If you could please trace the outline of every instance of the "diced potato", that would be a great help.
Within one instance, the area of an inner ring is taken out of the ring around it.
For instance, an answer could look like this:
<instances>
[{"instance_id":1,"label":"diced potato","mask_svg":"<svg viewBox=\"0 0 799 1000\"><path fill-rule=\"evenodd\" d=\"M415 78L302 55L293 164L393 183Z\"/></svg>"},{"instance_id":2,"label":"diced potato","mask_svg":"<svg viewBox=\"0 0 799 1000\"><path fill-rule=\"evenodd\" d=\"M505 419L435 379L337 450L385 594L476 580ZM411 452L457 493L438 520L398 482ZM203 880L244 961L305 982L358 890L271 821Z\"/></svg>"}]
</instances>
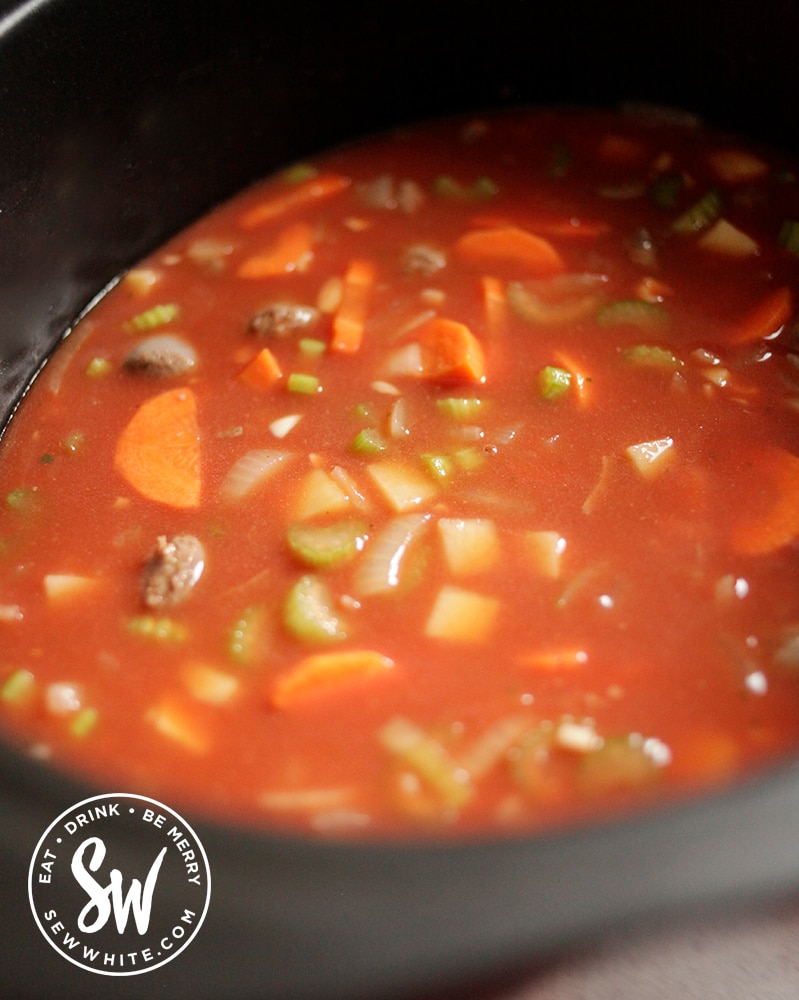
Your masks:
<instances>
[{"instance_id":1,"label":"diced potato","mask_svg":"<svg viewBox=\"0 0 799 1000\"><path fill-rule=\"evenodd\" d=\"M562 561L567 545L566 539L562 537L560 533L554 530L529 530L524 533L523 538L524 550L533 569L541 575L551 579L559 579L562 572Z\"/></svg>"},{"instance_id":2,"label":"diced potato","mask_svg":"<svg viewBox=\"0 0 799 1000\"><path fill-rule=\"evenodd\" d=\"M367 468L369 475L390 507L398 514L416 509L436 494L436 485L423 470L410 468L402 463L388 460L371 463Z\"/></svg>"},{"instance_id":3,"label":"diced potato","mask_svg":"<svg viewBox=\"0 0 799 1000\"><path fill-rule=\"evenodd\" d=\"M64 573L66 574L47 574L43 581L44 590L48 600L55 601L68 600L87 596L95 589L99 581L95 578L81 575Z\"/></svg>"},{"instance_id":4,"label":"diced potato","mask_svg":"<svg viewBox=\"0 0 799 1000\"><path fill-rule=\"evenodd\" d=\"M728 182L748 182L760 177L767 172L768 167L765 162L751 152L736 148L723 148L713 151L708 158L709 162L716 175L720 180Z\"/></svg>"},{"instance_id":5,"label":"diced potato","mask_svg":"<svg viewBox=\"0 0 799 1000\"><path fill-rule=\"evenodd\" d=\"M736 257L745 257L759 254L759 247L756 241L723 218L715 222L711 228L707 230L699 240L699 245L705 249Z\"/></svg>"},{"instance_id":6,"label":"diced potato","mask_svg":"<svg viewBox=\"0 0 799 1000\"><path fill-rule=\"evenodd\" d=\"M499 541L495 525L492 519L478 518L463 519L459 518L441 518L438 523L438 527L448 568L453 575L469 575L479 573L493 566L498 560L500 553Z\"/></svg>"},{"instance_id":7,"label":"diced potato","mask_svg":"<svg viewBox=\"0 0 799 1000\"><path fill-rule=\"evenodd\" d=\"M300 521L325 515L339 513L347 511L351 504L351 499L340 485L324 469L313 469L304 476L294 500L292 511L292 519Z\"/></svg>"},{"instance_id":8,"label":"diced potato","mask_svg":"<svg viewBox=\"0 0 799 1000\"><path fill-rule=\"evenodd\" d=\"M499 601L494 598L447 584L438 593L425 627L425 635L430 638L461 642L482 642L489 638L494 626L499 610Z\"/></svg>"},{"instance_id":9,"label":"diced potato","mask_svg":"<svg viewBox=\"0 0 799 1000\"><path fill-rule=\"evenodd\" d=\"M212 666L199 662L193 662L186 665L182 673L184 683L191 694L199 700L209 704L220 705L228 703L236 693L239 687L239 682L237 678Z\"/></svg>"},{"instance_id":10,"label":"diced potato","mask_svg":"<svg viewBox=\"0 0 799 1000\"><path fill-rule=\"evenodd\" d=\"M145 297L158 284L161 279L160 273L156 270L152 268L145 268L141 267L132 269L126 274L123 280L123 284L126 290L136 297Z\"/></svg>"},{"instance_id":11,"label":"diced potato","mask_svg":"<svg viewBox=\"0 0 799 1000\"><path fill-rule=\"evenodd\" d=\"M671 462L674 456L674 441L670 436L658 439L632 445L625 449L626 453L637 471L646 479L651 479L662 473Z\"/></svg>"}]
</instances>

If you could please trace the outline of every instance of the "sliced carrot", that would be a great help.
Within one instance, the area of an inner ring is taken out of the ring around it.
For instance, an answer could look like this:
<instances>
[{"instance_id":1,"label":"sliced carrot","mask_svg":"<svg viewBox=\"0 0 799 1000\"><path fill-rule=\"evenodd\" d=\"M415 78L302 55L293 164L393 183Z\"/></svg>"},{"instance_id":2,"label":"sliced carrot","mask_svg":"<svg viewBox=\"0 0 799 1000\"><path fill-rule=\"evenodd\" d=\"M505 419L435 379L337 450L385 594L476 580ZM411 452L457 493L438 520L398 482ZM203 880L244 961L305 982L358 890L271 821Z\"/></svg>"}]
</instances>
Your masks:
<instances>
[{"instance_id":1,"label":"sliced carrot","mask_svg":"<svg viewBox=\"0 0 799 1000\"><path fill-rule=\"evenodd\" d=\"M581 365L563 351L557 350L553 355L558 365L570 372L573 377L573 386L578 405L583 408L587 407L590 402L590 389L592 380L590 376L586 374Z\"/></svg>"},{"instance_id":2,"label":"sliced carrot","mask_svg":"<svg viewBox=\"0 0 799 1000\"><path fill-rule=\"evenodd\" d=\"M188 388L176 388L151 398L141 405L121 434L116 447L114 462L116 470L135 489L146 498L178 508L196 507L199 501L201 485L200 444L195 394Z\"/></svg>"},{"instance_id":3,"label":"sliced carrot","mask_svg":"<svg viewBox=\"0 0 799 1000\"><path fill-rule=\"evenodd\" d=\"M292 707L315 695L333 693L350 682L383 674L394 666L394 660L374 650L366 649L313 654L302 659L290 670L277 679L271 688L267 699L277 708Z\"/></svg>"},{"instance_id":4,"label":"sliced carrot","mask_svg":"<svg viewBox=\"0 0 799 1000\"><path fill-rule=\"evenodd\" d=\"M370 294L376 278L376 269L371 261L360 259L354 259L349 264L344 275L341 300L333 318L333 331L330 350L341 353L354 353L359 349L362 341L367 314Z\"/></svg>"},{"instance_id":5,"label":"sliced carrot","mask_svg":"<svg viewBox=\"0 0 799 1000\"><path fill-rule=\"evenodd\" d=\"M742 508L745 514L737 520L732 532L732 546L738 553L750 555L766 554L778 549L799 537L799 457L781 448L764 447L753 453L747 465L748 475L742 486L743 494L737 507Z\"/></svg>"},{"instance_id":6,"label":"sliced carrot","mask_svg":"<svg viewBox=\"0 0 799 1000\"><path fill-rule=\"evenodd\" d=\"M442 317L434 317L415 330L414 339L421 347L422 376L433 381L483 383L486 379L486 366L484 353L480 342L465 324Z\"/></svg>"},{"instance_id":7,"label":"sliced carrot","mask_svg":"<svg viewBox=\"0 0 799 1000\"><path fill-rule=\"evenodd\" d=\"M350 178L336 174L322 174L301 183L294 184L248 210L240 217L240 223L243 228L253 228L270 222L296 209L336 194L346 189L351 183Z\"/></svg>"},{"instance_id":8,"label":"sliced carrot","mask_svg":"<svg viewBox=\"0 0 799 1000\"><path fill-rule=\"evenodd\" d=\"M313 258L314 231L312 226L305 222L297 222L287 227L279 233L273 246L267 251L250 257L243 261L237 272L238 276L247 279L257 279L306 270Z\"/></svg>"},{"instance_id":9,"label":"sliced carrot","mask_svg":"<svg viewBox=\"0 0 799 1000\"><path fill-rule=\"evenodd\" d=\"M277 360L269 348L264 347L242 368L237 377L244 384L256 389L269 389L282 378L282 371Z\"/></svg>"},{"instance_id":10,"label":"sliced carrot","mask_svg":"<svg viewBox=\"0 0 799 1000\"><path fill-rule=\"evenodd\" d=\"M487 326L493 332L501 331L505 327L508 311L508 305L504 282L492 276L484 276L481 281Z\"/></svg>"},{"instance_id":11,"label":"sliced carrot","mask_svg":"<svg viewBox=\"0 0 799 1000\"><path fill-rule=\"evenodd\" d=\"M515 220L505 216L482 214L471 218L470 225L480 229L509 228L518 228L541 237L594 238L610 231L611 227L608 223L593 219L587 219L576 216L565 217L560 215L554 216L533 216Z\"/></svg>"},{"instance_id":12,"label":"sliced carrot","mask_svg":"<svg viewBox=\"0 0 799 1000\"><path fill-rule=\"evenodd\" d=\"M547 239L515 226L504 226L491 229L471 230L460 237L455 244L456 252L467 262L481 266L498 261L521 265L530 276L545 276L563 272L565 265L558 252Z\"/></svg>"},{"instance_id":13,"label":"sliced carrot","mask_svg":"<svg viewBox=\"0 0 799 1000\"><path fill-rule=\"evenodd\" d=\"M583 649L565 648L553 650L544 650L520 655L517 659L519 665L545 671L575 670L584 667L588 660L588 655Z\"/></svg>"},{"instance_id":14,"label":"sliced carrot","mask_svg":"<svg viewBox=\"0 0 799 1000\"><path fill-rule=\"evenodd\" d=\"M779 332L791 317L793 309L793 301L790 287L780 287L769 294L742 319L734 333L732 340L733 344L746 344L770 337Z\"/></svg>"}]
</instances>

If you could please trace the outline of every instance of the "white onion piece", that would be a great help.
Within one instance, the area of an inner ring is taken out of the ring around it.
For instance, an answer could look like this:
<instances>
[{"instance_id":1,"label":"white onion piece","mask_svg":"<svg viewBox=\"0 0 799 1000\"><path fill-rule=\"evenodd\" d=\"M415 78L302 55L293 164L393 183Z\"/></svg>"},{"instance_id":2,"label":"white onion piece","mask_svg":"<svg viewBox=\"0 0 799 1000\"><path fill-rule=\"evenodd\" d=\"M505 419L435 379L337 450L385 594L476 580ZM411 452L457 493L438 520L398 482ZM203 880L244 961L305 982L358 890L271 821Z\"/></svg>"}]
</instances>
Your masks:
<instances>
[{"instance_id":1,"label":"white onion piece","mask_svg":"<svg viewBox=\"0 0 799 1000\"><path fill-rule=\"evenodd\" d=\"M220 487L220 495L227 500L239 500L276 473L281 464L290 457L289 453L265 449L256 449L248 452L237 460L229 470Z\"/></svg>"},{"instance_id":2,"label":"white onion piece","mask_svg":"<svg viewBox=\"0 0 799 1000\"><path fill-rule=\"evenodd\" d=\"M400 397L392 406L389 414L388 423L388 432L390 437L394 439L400 439L408 435L410 431L408 424L407 411L407 405L404 398Z\"/></svg>"},{"instance_id":3,"label":"white onion piece","mask_svg":"<svg viewBox=\"0 0 799 1000\"><path fill-rule=\"evenodd\" d=\"M413 512L395 518L367 545L356 572L354 583L358 596L371 596L390 592L400 583L402 564L410 546L422 534L429 524L431 515L419 512Z\"/></svg>"},{"instance_id":4,"label":"white onion piece","mask_svg":"<svg viewBox=\"0 0 799 1000\"><path fill-rule=\"evenodd\" d=\"M398 348L389 356L385 371L386 375L393 376L402 375L419 377L423 371L421 348L415 341Z\"/></svg>"}]
</instances>

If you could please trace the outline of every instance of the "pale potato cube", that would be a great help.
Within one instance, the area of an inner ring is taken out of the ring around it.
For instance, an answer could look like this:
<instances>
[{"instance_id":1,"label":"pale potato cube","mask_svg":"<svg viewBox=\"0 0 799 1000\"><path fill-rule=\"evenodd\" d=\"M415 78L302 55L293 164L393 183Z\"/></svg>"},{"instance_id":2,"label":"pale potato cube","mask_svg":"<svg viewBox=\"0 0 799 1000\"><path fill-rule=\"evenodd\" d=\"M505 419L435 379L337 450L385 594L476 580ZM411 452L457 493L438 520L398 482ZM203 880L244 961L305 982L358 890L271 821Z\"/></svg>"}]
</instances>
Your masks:
<instances>
[{"instance_id":1,"label":"pale potato cube","mask_svg":"<svg viewBox=\"0 0 799 1000\"><path fill-rule=\"evenodd\" d=\"M239 689L239 679L216 668L201 662L194 662L186 665L182 674L185 685L191 694L200 701L215 705L221 705L230 701Z\"/></svg>"},{"instance_id":2,"label":"pale potato cube","mask_svg":"<svg viewBox=\"0 0 799 1000\"><path fill-rule=\"evenodd\" d=\"M748 235L722 218L717 221L699 240L699 245L705 249L735 257L744 257L757 255L760 251L757 242Z\"/></svg>"},{"instance_id":3,"label":"pale potato cube","mask_svg":"<svg viewBox=\"0 0 799 1000\"><path fill-rule=\"evenodd\" d=\"M46 575L43 580L44 591L48 600L55 601L69 600L87 596L96 588L99 581L93 577L68 573L55 573Z\"/></svg>"},{"instance_id":4,"label":"pale potato cube","mask_svg":"<svg viewBox=\"0 0 799 1000\"><path fill-rule=\"evenodd\" d=\"M369 475L388 504L396 513L402 513L417 509L436 494L436 487L429 476L422 470L418 470L398 462L387 460L371 463L367 468Z\"/></svg>"},{"instance_id":5,"label":"pale potato cube","mask_svg":"<svg viewBox=\"0 0 799 1000\"><path fill-rule=\"evenodd\" d=\"M563 557L567 546L566 539L556 530L527 530L523 536L523 545L529 563L536 572L549 579L557 579L561 577Z\"/></svg>"},{"instance_id":6,"label":"pale potato cube","mask_svg":"<svg viewBox=\"0 0 799 1000\"><path fill-rule=\"evenodd\" d=\"M730 147L714 150L708 157L709 162L716 175L720 180L728 182L749 182L764 175L768 170L768 165L753 153L739 148Z\"/></svg>"},{"instance_id":7,"label":"pale potato cube","mask_svg":"<svg viewBox=\"0 0 799 1000\"><path fill-rule=\"evenodd\" d=\"M626 453L636 470L646 479L651 479L662 473L670 464L674 456L674 441L670 436L658 439L632 445L625 449Z\"/></svg>"},{"instance_id":8,"label":"pale potato cube","mask_svg":"<svg viewBox=\"0 0 799 1000\"><path fill-rule=\"evenodd\" d=\"M460 576L477 574L494 566L500 557L500 546L495 524L492 519L480 518L441 518L438 522L438 527L448 568L453 575Z\"/></svg>"},{"instance_id":9,"label":"pale potato cube","mask_svg":"<svg viewBox=\"0 0 799 1000\"><path fill-rule=\"evenodd\" d=\"M293 503L292 515L295 520L306 520L325 515L344 512L351 507L351 499L341 486L324 470L316 468L310 471L303 477Z\"/></svg>"},{"instance_id":10,"label":"pale potato cube","mask_svg":"<svg viewBox=\"0 0 799 1000\"><path fill-rule=\"evenodd\" d=\"M446 584L438 593L425 627L425 635L430 638L469 643L479 643L488 639L494 627L499 610L500 603L497 599L458 587Z\"/></svg>"}]
</instances>

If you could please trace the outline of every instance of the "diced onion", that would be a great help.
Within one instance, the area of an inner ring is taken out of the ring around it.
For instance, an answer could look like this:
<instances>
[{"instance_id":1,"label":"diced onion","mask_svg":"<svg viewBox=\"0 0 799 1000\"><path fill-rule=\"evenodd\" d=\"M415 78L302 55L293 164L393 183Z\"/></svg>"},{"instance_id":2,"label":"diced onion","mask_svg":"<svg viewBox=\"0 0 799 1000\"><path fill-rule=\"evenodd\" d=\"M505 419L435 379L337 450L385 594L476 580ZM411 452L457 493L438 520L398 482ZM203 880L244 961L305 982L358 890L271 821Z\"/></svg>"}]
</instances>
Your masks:
<instances>
[{"instance_id":1,"label":"diced onion","mask_svg":"<svg viewBox=\"0 0 799 1000\"><path fill-rule=\"evenodd\" d=\"M241 499L274 474L289 455L284 452L265 449L249 451L235 462L226 475L220 487L220 493L223 498L229 500L237 500Z\"/></svg>"},{"instance_id":2,"label":"diced onion","mask_svg":"<svg viewBox=\"0 0 799 1000\"><path fill-rule=\"evenodd\" d=\"M411 545L427 527L431 516L420 512L407 514L393 519L367 546L355 576L355 588L359 596L370 596L391 592L401 581L403 562Z\"/></svg>"}]
</instances>

